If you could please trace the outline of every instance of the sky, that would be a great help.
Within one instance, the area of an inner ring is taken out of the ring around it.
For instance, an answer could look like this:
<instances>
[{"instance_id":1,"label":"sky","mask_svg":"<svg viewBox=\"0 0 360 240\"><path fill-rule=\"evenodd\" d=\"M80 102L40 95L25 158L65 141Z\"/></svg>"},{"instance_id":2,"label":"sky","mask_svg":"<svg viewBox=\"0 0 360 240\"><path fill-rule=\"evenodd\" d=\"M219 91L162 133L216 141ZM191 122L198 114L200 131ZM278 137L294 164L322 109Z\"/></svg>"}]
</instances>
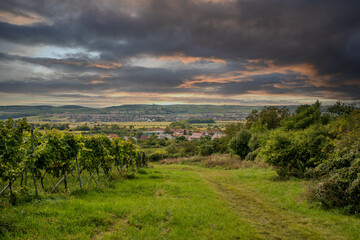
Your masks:
<instances>
[{"instance_id":1,"label":"sky","mask_svg":"<svg viewBox=\"0 0 360 240\"><path fill-rule=\"evenodd\" d=\"M312 103L318 99L326 105L337 101L360 102L360 0L139 0L0 0L0 105L77 105L100 107L129 104L215 104L238 105L287 105Z\"/></svg>"}]
</instances>

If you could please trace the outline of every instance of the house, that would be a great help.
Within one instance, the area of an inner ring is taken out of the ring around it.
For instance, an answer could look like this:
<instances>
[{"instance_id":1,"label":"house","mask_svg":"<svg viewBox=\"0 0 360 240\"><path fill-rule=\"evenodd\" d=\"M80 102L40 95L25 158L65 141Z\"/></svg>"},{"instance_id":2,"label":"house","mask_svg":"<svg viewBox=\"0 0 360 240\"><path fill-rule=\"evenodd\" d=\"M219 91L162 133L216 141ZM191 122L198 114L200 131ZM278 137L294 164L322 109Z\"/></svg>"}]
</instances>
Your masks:
<instances>
[{"instance_id":1,"label":"house","mask_svg":"<svg viewBox=\"0 0 360 240\"><path fill-rule=\"evenodd\" d=\"M174 137L170 134L159 134L158 137L160 139L165 139L166 138L170 140L175 139L175 137Z\"/></svg>"},{"instance_id":2,"label":"house","mask_svg":"<svg viewBox=\"0 0 360 240\"><path fill-rule=\"evenodd\" d=\"M147 131L141 132L145 135L148 135L149 136L153 134L158 135L159 134L163 134L164 132L164 130L159 130L161 131L156 130L158 131Z\"/></svg>"},{"instance_id":3,"label":"house","mask_svg":"<svg viewBox=\"0 0 360 240\"><path fill-rule=\"evenodd\" d=\"M145 140L149 138L149 135L142 135L140 138L140 140Z\"/></svg>"},{"instance_id":4,"label":"house","mask_svg":"<svg viewBox=\"0 0 360 240\"><path fill-rule=\"evenodd\" d=\"M211 140L213 140L217 138L220 138L225 136L225 134L219 133L215 133L211 138Z\"/></svg>"},{"instance_id":5,"label":"house","mask_svg":"<svg viewBox=\"0 0 360 240\"><path fill-rule=\"evenodd\" d=\"M195 133L191 133L193 134L187 138L189 140L200 139L200 138L205 136L205 132L193 132Z\"/></svg>"},{"instance_id":6,"label":"house","mask_svg":"<svg viewBox=\"0 0 360 240\"><path fill-rule=\"evenodd\" d=\"M147 128L146 131L164 131L164 129L160 128Z\"/></svg>"},{"instance_id":7,"label":"house","mask_svg":"<svg viewBox=\"0 0 360 240\"><path fill-rule=\"evenodd\" d=\"M170 131L174 133L181 134L182 133L183 134L188 131L185 130L187 129L170 129Z\"/></svg>"},{"instance_id":8,"label":"house","mask_svg":"<svg viewBox=\"0 0 360 240\"><path fill-rule=\"evenodd\" d=\"M137 141L137 138L135 137L129 137L125 136L124 138L123 136L124 140L126 140L133 139L133 140Z\"/></svg>"}]
</instances>

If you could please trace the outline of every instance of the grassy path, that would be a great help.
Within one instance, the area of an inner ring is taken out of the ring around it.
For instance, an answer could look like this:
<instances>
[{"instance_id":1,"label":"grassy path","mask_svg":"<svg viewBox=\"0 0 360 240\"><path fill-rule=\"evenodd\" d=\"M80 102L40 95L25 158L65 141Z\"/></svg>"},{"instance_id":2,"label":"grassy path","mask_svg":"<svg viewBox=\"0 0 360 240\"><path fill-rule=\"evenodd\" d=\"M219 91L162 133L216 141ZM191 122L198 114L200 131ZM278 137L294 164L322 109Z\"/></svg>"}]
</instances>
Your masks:
<instances>
[{"instance_id":1,"label":"grassy path","mask_svg":"<svg viewBox=\"0 0 360 240\"><path fill-rule=\"evenodd\" d=\"M232 209L238 216L242 220L248 221L261 239L346 239L344 235L338 234L334 235L332 231L326 229L324 225L320 225L316 222L311 220L306 216L292 212L287 209L278 209L275 205L263 198L255 191L239 181L234 181L230 176L232 172L226 171L219 171L215 172L203 171L198 173L214 190Z\"/></svg>"},{"instance_id":2,"label":"grassy path","mask_svg":"<svg viewBox=\"0 0 360 240\"><path fill-rule=\"evenodd\" d=\"M183 239L351 239L355 240L360 239L360 219L352 216L347 216L335 211L327 211L308 204L302 194L306 188L304 182L296 180L281 182L273 180L275 173L268 169L254 168L234 170L205 169L200 167L181 165L155 165L155 167L146 170L146 174L138 174L138 178L115 182L106 189L96 189L74 192L68 196L59 196L55 195L44 200L27 203L7 209L0 209L0 239Z\"/></svg>"}]
</instances>

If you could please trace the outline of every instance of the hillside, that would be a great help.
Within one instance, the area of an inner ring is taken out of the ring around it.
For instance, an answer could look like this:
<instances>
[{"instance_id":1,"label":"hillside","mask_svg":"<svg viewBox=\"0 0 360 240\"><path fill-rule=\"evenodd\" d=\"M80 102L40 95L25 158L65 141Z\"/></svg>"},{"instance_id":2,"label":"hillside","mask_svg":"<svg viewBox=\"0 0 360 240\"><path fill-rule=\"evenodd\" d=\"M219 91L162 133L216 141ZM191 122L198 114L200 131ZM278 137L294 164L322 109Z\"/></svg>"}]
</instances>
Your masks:
<instances>
[{"instance_id":1,"label":"hillside","mask_svg":"<svg viewBox=\"0 0 360 240\"><path fill-rule=\"evenodd\" d=\"M261 110L264 106L248 106L226 105L143 105L125 105L102 108L92 108L73 105L61 106L57 107L51 106L0 106L0 119L30 117L37 117L38 120L45 120L53 118L65 121L147 121L151 120L158 121L170 121L193 117L202 118L207 118L211 117L220 120L239 120L245 117L254 109ZM297 107L295 106L288 106L291 112Z\"/></svg>"}]
</instances>

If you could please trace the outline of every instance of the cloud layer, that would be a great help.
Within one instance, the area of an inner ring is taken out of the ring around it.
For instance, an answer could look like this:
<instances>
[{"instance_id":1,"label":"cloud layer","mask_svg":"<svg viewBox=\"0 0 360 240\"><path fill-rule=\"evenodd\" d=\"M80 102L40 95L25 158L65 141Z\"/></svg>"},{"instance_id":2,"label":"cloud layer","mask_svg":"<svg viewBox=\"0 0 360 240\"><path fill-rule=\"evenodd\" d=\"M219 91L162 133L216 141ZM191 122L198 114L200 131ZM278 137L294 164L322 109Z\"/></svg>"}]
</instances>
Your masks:
<instances>
[{"instance_id":1,"label":"cloud layer","mask_svg":"<svg viewBox=\"0 0 360 240\"><path fill-rule=\"evenodd\" d=\"M57 102L106 105L129 103L168 102L179 102L240 104L255 99L266 102L275 98L276 102L293 103L316 99L329 100L347 100L352 101L360 99L360 30L360 1L314 0L176 0L101 0L3 0L0 7L0 100L2 105L28 102L28 96L35 96L39 100L28 103Z\"/></svg>"}]
</instances>

